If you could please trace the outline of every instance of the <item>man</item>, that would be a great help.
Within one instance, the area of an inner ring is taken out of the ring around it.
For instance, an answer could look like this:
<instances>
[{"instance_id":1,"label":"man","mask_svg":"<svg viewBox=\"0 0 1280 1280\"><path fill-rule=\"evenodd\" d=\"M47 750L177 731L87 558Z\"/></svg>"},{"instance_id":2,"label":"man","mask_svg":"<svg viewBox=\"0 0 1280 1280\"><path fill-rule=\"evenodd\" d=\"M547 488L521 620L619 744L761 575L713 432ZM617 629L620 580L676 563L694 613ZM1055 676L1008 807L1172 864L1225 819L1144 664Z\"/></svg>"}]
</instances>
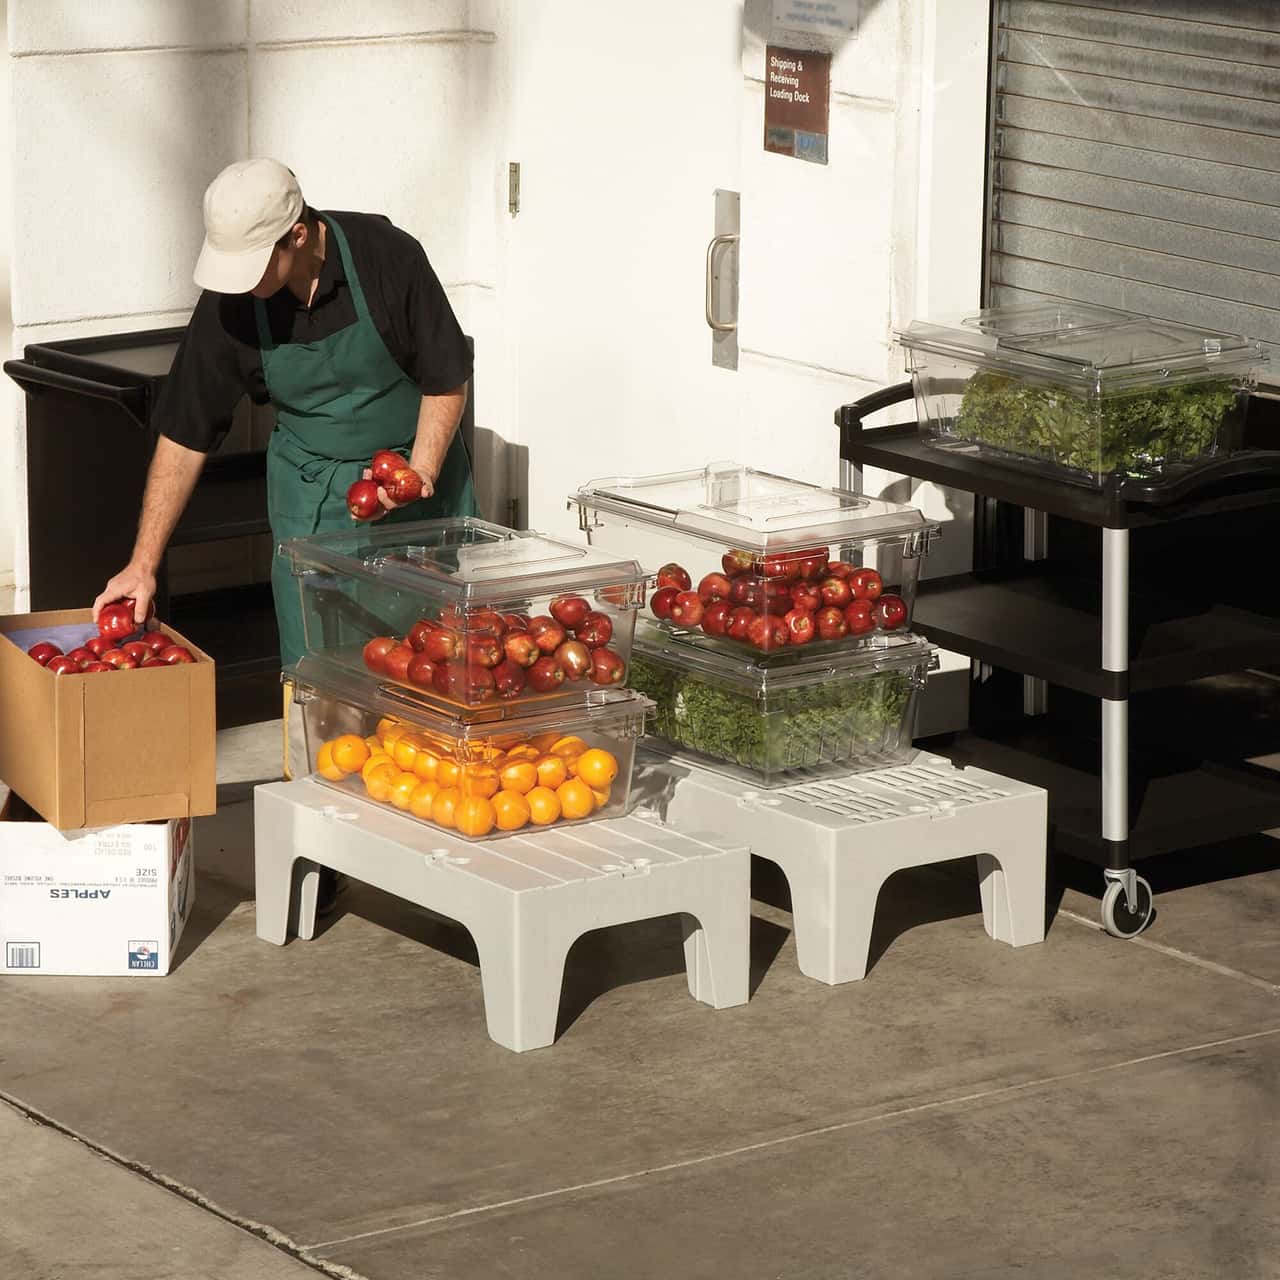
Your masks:
<instances>
[{"instance_id":1,"label":"man","mask_svg":"<svg viewBox=\"0 0 1280 1280\"><path fill-rule=\"evenodd\" d=\"M400 507L378 490L390 520L476 514L469 463L458 428L472 370L467 344L442 288L418 242L379 215L316 212L306 206L294 173L275 160L255 159L231 164L214 179L203 196L206 237L193 275L202 292L152 417L159 433L148 476L133 556L94 602L94 616L108 602L131 595L141 623L156 589L156 573L170 536L194 488L206 455L218 446L244 393L275 408L276 423L267 452L268 513L275 542L352 525L344 495L377 449L398 449L423 479L422 500ZM272 582L283 665L295 663L304 651L300 594L287 560L276 554Z\"/></svg>"},{"instance_id":2,"label":"man","mask_svg":"<svg viewBox=\"0 0 1280 1280\"><path fill-rule=\"evenodd\" d=\"M276 421L267 452L268 516L277 542L352 525L344 495L377 449L399 449L423 480L422 499L399 508L379 489L388 520L476 514L469 463L458 428L473 367L464 336L420 244L381 216L355 213L319 213L307 207L293 172L272 159L256 159L231 164L214 179L203 196L206 237L193 275L201 293L152 417L158 432L132 558L94 602L94 617L109 601L132 596L138 623L144 620L156 588L156 573L170 536L192 493L206 455L220 444L243 394L274 406ZM282 665L296 663L304 648L300 592L287 560L277 553L271 573ZM338 885L327 870L320 887L320 910L331 909ZM290 733L285 766L299 757L299 735Z\"/></svg>"}]
</instances>

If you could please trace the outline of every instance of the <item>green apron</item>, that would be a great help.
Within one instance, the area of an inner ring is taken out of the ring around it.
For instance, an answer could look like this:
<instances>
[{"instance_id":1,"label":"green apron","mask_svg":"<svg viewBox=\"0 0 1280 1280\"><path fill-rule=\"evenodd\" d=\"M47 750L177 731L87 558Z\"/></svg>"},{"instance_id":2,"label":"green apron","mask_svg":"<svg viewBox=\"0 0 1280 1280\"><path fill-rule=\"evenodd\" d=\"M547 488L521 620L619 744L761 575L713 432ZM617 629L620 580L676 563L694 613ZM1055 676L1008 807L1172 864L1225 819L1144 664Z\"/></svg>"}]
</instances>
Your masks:
<instances>
[{"instance_id":1,"label":"green apron","mask_svg":"<svg viewBox=\"0 0 1280 1280\"><path fill-rule=\"evenodd\" d=\"M300 590L289 560L278 552L280 543L291 538L352 527L345 494L378 449L409 450L415 438L422 392L393 359L374 323L342 229L332 217L323 217L331 243L343 263L356 314L355 322L320 342L276 344L272 338L263 301L254 299L265 383L277 416L267 452L268 515L277 550L272 567L272 584L283 665L293 665L305 652ZM389 513L377 524L477 514L469 462L461 435L455 434L430 498Z\"/></svg>"}]
</instances>

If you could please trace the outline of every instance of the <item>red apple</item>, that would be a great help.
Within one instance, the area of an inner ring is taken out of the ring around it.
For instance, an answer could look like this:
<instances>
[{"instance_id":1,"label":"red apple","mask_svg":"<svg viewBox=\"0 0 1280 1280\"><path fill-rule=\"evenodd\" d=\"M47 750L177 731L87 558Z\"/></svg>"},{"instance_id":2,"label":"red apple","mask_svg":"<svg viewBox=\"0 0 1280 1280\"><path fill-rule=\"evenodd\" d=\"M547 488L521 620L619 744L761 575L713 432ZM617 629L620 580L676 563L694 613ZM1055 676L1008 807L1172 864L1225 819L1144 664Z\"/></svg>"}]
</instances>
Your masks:
<instances>
[{"instance_id":1,"label":"red apple","mask_svg":"<svg viewBox=\"0 0 1280 1280\"><path fill-rule=\"evenodd\" d=\"M109 672L116 669L109 664L98 660L95 660L85 665L83 669L83 673ZM142 665L147 665L146 661Z\"/></svg>"},{"instance_id":2,"label":"red apple","mask_svg":"<svg viewBox=\"0 0 1280 1280\"><path fill-rule=\"evenodd\" d=\"M363 652L363 661L367 668L376 673L385 673L385 660L388 653L397 646L397 641L393 638L386 635L373 638L364 645Z\"/></svg>"},{"instance_id":3,"label":"red apple","mask_svg":"<svg viewBox=\"0 0 1280 1280\"><path fill-rule=\"evenodd\" d=\"M879 598L883 591L884 585L882 577L878 571L873 568L864 568L858 569L848 577L847 581L855 599L873 601Z\"/></svg>"},{"instance_id":4,"label":"red apple","mask_svg":"<svg viewBox=\"0 0 1280 1280\"><path fill-rule=\"evenodd\" d=\"M747 574L735 578L732 583L730 599L735 605L748 607L758 612L764 605L764 582L757 574Z\"/></svg>"},{"instance_id":5,"label":"red apple","mask_svg":"<svg viewBox=\"0 0 1280 1280\"><path fill-rule=\"evenodd\" d=\"M701 623L704 612L704 605L698 594L690 590L685 590L678 593L672 603L671 612L671 619L678 624L691 627L697 626Z\"/></svg>"},{"instance_id":6,"label":"red apple","mask_svg":"<svg viewBox=\"0 0 1280 1280\"><path fill-rule=\"evenodd\" d=\"M481 704L492 700L497 691L493 674L490 669L473 664L458 662L452 662L436 668L432 678L436 688L440 689L440 673L444 673L444 691L451 699L470 705Z\"/></svg>"},{"instance_id":7,"label":"red apple","mask_svg":"<svg viewBox=\"0 0 1280 1280\"><path fill-rule=\"evenodd\" d=\"M721 573L709 573L700 580L697 590L697 594L704 604L709 604L712 600L721 599L728 600L731 592L731 584L729 578Z\"/></svg>"},{"instance_id":8,"label":"red apple","mask_svg":"<svg viewBox=\"0 0 1280 1280\"><path fill-rule=\"evenodd\" d=\"M439 663L443 663L458 657L462 651L462 639L458 632L446 627L441 627L426 634L423 638L423 651L430 660Z\"/></svg>"},{"instance_id":9,"label":"red apple","mask_svg":"<svg viewBox=\"0 0 1280 1280\"><path fill-rule=\"evenodd\" d=\"M844 615L848 628L849 634L855 636L862 635L874 630L875 624L872 601L865 599L855 599L844 609Z\"/></svg>"},{"instance_id":10,"label":"red apple","mask_svg":"<svg viewBox=\"0 0 1280 1280\"><path fill-rule=\"evenodd\" d=\"M555 658L565 670L566 678L572 681L580 680L590 672L592 666L591 651L585 643L579 640L569 640L560 645L555 652Z\"/></svg>"},{"instance_id":11,"label":"red apple","mask_svg":"<svg viewBox=\"0 0 1280 1280\"><path fill-rule=\"evenodd\" d=\"M807 582L793 584L790 594L794 607L803 608L815 612L824 604L816 586Z\"/></svg>"},{"instance_id":12,"label":"red apple","mask_svg":"<svg viewBox=\"0 0 1280 1280\"><path fill-rule=\"evenodd\" d=\"M423 482L420 475L410 467L403 465L394 471L390 478L383 486L388 498L395 503L402 506L416 501L422 496Z\"/></svg>"},{"instance_id":13,"label":"red apple","mask_svg":"<svg viewBox=\"0 0 1280 1280\"><path fill-rule=\"evenodd\" d=\"M414 624L406 637L406 641L416 652L420 653L424 651L426 637L439 627L437 623L422 618Z\"/></svg>"},{"instance_id":14,"label":"red apple","mask_svg":"<svg viewBox=\"0 0 1280 1280\"><path fill-rule=\"evenodd\" d=\"M130 598L104 605L98 616L98 627L100 635L117 643L129 638L139 629L134 619L135 602Z\"/></svg>"},{"instance_id":15,"label":"red apple","mask_svg":"<svg viewBox=\"0 0 1280 1280\"><path fill-rule=\"evenodd\" d=\"M789 631L789 643L796 645L802 645L810 642L814 639L816 632L813 614L809 610L798 608L793 608L782 618Z\"/></svg>"},{"instance_id":16,"label":"red apple","mask_svg":"<svg viewBox=\"0 0 1280 1280\"><path fill-rule=\"evenodd\" d=\"M820 583L819 590L824 605L842 609L849 604L853 597L848 581L839 577L829 576Z\"/></svg>"},{"instance_id":17,"label":"red apple","mask_svg":"<svg viewBox=\"0 0 1280 1280\"><path fill-rule=\"evenodd\" d=\"M709 635L723 636L728 634L730 620L733 609L730 603L726 600L714 600L704 606L704 613L701 625L703 632Z\"/></svg>"},{"instance_id":18,"label":"red apple","mask_svg":"<svg viewBox=\"0 0 1280 1280\"><path fill-rule=\"evenodd\" d=\"M722 556L722 568L725 575L731 579L751 571L753 563L753 558L750 552L739 549L731 549Z\"/></svg>"},{"instance_id":19,"label":"red apple","mask_svg":"<svg viewBox=\"0 0 1280 1280\"><path fill-rule=\"evenodd\" d=\"M55 655L45 665L45 669L56 675L69 674L78 674L81 670L79 664L66 655Z\"/></svg>"},{"instance_id":20,"label":"red apple","mask_svg":"<svg viewBox=\"0 0 1280 1280\"><path fill-rule=\"evenodd\" d=\"M100 660L116 669L133 669L139 666L138 662L119 648L109 650L103 654Z\"/></svg>"},{"instance_id":21,"label":"red apple","mask_svg":"<svg viewBox=\"0 0 1280 1280\"><path fill-rule=\"evenodd\" d=\"M539 693L553 692L562 685L566 677L565 669L552 656L543 655L526 671L526 678L529 686Z\"/></svg>"},{"instance_id":22,"label":"red apple","mask_svg":"<svg viewBox=\"0 0 1280 1280\"><path fill-rule=\"evenodd\" d=\"M539 615L531 618L528 632L541 652L545 655L553 654L568 638L567 630L558 622L546 615Z\"/></svg>"},{"instance_id":23,"label":"red apple","mask_svg":"<svg viewBox=\"0 0 1280 1280\"><path fill-rule=\"evenodd\" d=\"M669 619L671 614L671 606L680 591L674 586L662 587L654 593L650 601L650 607L655 616L661 619Z\"/></svg>"},{"instance_id":24,"label":"red apple","mask_svg":"<svg viewBox=\"0 0 1280 1280\"><path fill-rule=\"evenodd\" d=\"M549 606L549 612L554 619L570 631L575 631L583 622L591 611L589 602L581 596L571 595L558 597L552 600Z\"/></svg>"},{"instance_id":25,"label":"red apple","mask_svg":"<svg viewBox=\"0 0 1280 1280\"><path fill-rule=\"evenodd\" d=\"M782 617L794 607L789 585L786 581L777 579L767 579L762 585L763 605L766 610L776 616Z\"/></svg>"},{"instance_id":26,"label":"red apple","mask_svg":"<svg viewBox=\"0 0 1280 1280\"><path fill-rule=\"evenodd\" d=\"M152 655L157 655L173 643L172 639L162 631L156 630L147 630L141 638L141 642L147 645Z\"/></svg>"},{"instance_id":27,"label":"red apple","mask_svg":"<svg viewBox=\"0 0 1280 1280\"><path fill-rule=\"evenodd\" d=\"M389 450L379 450L374 455L370 465L373 483L386 489L397 471L406 468L406 460L403 455Z\"/></svg>"},{"instance_id":28,"label":"red apple","mask_svg":"<svg viewBox=\"0 0 1280 1280\"><path fill-rule=\"evenodd\" d=\"M793 554L779 555L775 554L765 558L762 565L762 574L766 579L792 582L797 580L801 577L800 560Z\"/></svg>"},{"instance_id":29,"label":"red apple","mask_svg":"<svg viewBox=\"0 0 1280 1280\"><path fill-rule=\"evenodd\" d=\"M824 547L800 553L799 567L802 580L807 581L816 581L828 575L829 552Z\"/></svg>"},{"instance_id":30,"label":"red apple","mask_svg":"<svg viewBox=\"0 0 1280 1280\"><path fill-rule=\"evenodd\" d=\"M139 664L141 668L158 667L165 667L170 665L158 656L152 655Z\"/></svg>"},{"instance_id":31,"label":"red apple","mask_svg":"<svg viewBox=\"0 0 1280 1280\"><path fill-rule=\"evenodd\" d=\"M501 638L508 629L508 623L502 614L492 608L478 608L465 613L462 629L470 635L481 635Z\"/></svg>"},{"instance_id":32,"label":"red apple","mask_svg":"<svg viewBox=\"0 0 1280 1280\"><path fill-rule=\"evenodd\" d=\"M100 659L101 654L114 647L115 643L110 639L100 634L86 641L84 647L90 651L95 657ZM144 642L149 635L154 633L144 633ZM166 646L168 641L166 636Z\"/></svg>"},{"instance_id":33,"label":"red apple","mask_svg":"<svg viewBox=\"0 0 1280 1280\"><path fill-rule=\"evenodd\" d=\"M527 678L525 667L507 659L493 669L492 673L498 697L504 700L509 700L517 697L524 691Z\"/></svg>"},{"instance_id":34,"label":"red apple","mask_svg":"<svg viewBox=\"0 0 1280 1280\"><path fill-rule=\"evenodd\" d=\"M467 649L468 663L492 669L503 660L504 654L502 643L494 636L480 635L470 639Z\"/></svg>"},{"instance_id":35,"label":"red apple","mask_svg":"<svg viewBox=\"0 0 1280 1280\"><path fill-rule=\"evenodd\" d=\"M404 682L408 680L408 668L415 655L414 651L409 645L399 642L385 654L383 668L388 676L397 681Z\"/></svg>"},{"instance_id":36,"label":"red apple","mask_svg":"<svg viewBox=\"0 0 1280 1280\"><path fill-rule=\"evenodd\" d=\"M96 660L95 655L86 647L81 646L69 651L66 656L77 663L81 670L89 663ZM124 646L125 652L131 652L133 645ZM140 646L144 651L143 656L147 656L146 646Z\"/></svg>"},{"instance_id":37,"label":"red apple","mask_svg":"<svg viewBox=\"0 0 1280 1280\"><path fill-rule=\"evenodd\" d=\"M582 624L577 629L576 638L592 649L608 644L613 635L613 624L610 616L598 610L588 613Z\"/></svg>"},{"instance_id":38,"label":"red apple","mask_svg":"<svg viewBox=\"0 0 1280 1280\"><path fill-rule=\"evenodd\" d=\"M626 677L626 667L619 655L607 647L601 647L591 651L592 663L590 678L594 683L604 685L621 684Z\"/></svg>"},{"instance_id":39,"label":"red apple","mask_svg":"<svg viewBox=\"0 0 1280 1280\"><path fill-rule=\"evenodd\" d=\"M819 637L823 640L841 639L848 634L848 626L843 613L841 609L835 606L828 606L818 611L814 619Z\"/></svg>"},{"instance_id":40,"label":"red apple","mask_svg":"<svg viewBox=\"0 0 1280 1280\"><path fill-rule=\"evenodd\" d=\"M47 666L52 659L63 656L62 650L50 642L40 642L28 649L28 656L43 666Z\"/></svg>"},{"instance_id":41,"label":"red apple","mask_svg":"<svg viewBox=\"0 0 1280 1280\"><path fill-rule=\"evenodd\" d=\"M540 657L541 652L534 640L526 631L513 630L507 633L503 642L505 658L523 669L531 667Z\"/></svg>"},{"instance_id":42,"label":"red apple","mask_svg":"<svg viewBox=\"0 0 1280 1280\"><path fill-rule=\"evenodd\" d=\"M855 566L842 561L837 560L829 562L827 566L827 576L833 576L842 579L846 579L851 576L855 570Z\"/></svg>"},{"instance_id":43,"label":"red apple","mask_svg":"<svg viewBox=\"0 0 1280 1280\"><path fill-rule=\"evenodd\" d=\"M453 677L455 669L460 669L460 664L453 662L445 662L441 661L434 664L432 680L433 686L438 693L445 696L450 696L454 681Z\"/></svg>"},{"instance_id":44,"label":"red apple","mask_svg":"<svg viewBox=\"0 0 1280 1280\"><path fill-rule=\"evenodd\" d=\"M767 614L755 616L748 630L748 640L762 651L769 651L783 647L789 643L789 630L783 619Z\"/></svg>"},{"instance_id":45,"label":"red apple","mask_svg":"<svg viewBox=\"0 0 1280 1280\"><path fill-rule=\"evenodd\" d=\"M168 665L195 663L195 657L186 647L178 645L171 645L155 656L162 662Z\"/></svg>"},{"instance_id":46,"label":"red apple","mask_svg":"<svg viewBox=\"0 0 1280 1280\"><path fill-rule=\"evenodd\" d=\"M359 479L348 488L346 499L348 509L353 518L362 521L370 520L382 512L384 508L378 494L378 484L372 480Z\"/></svg>"},{"instance_id":47,"label":"red apple","mask_svg":"<svg viewBox=\"0 0 1280 1280\"><path fill-rule=\"evenodd\" d=\"M895 630L903 625L907 617L907 607L902 598L894 594L883 594L873 605L873 614L877 626L884 630Z\"/></svg>"},{"instance_id":48,"label":"red apple","mask_svg":"<svg viewBox=\"0 0 1280 1280\"><path fill-rule=\"evenodd\" d=\"M504 625L507 630L527 631L529 623L529 619L526 615L518 613L508 613L500 615Z\"/></svg>"},{"instance_id":49,"label":"red apple","mask_svg":"<svg viewBox=\"0 0 1280 1280\"><path fill-rule=\"evenodd\" d=\"M732 639L747 640L750 626L758 616L755 611L746 606L738 606L731 611L727 633Z\"/></svg>"},{"instance_id":50,"label":"red apple","mask_svg":"<svg viewBox=\"0 0 1280 1280\"><path fill-rule=\"evenodd\" d=\"M672 562L664 565L659 569L656 578L656 583L659 588L668 587L675 587L677 591L690 591L692 584L690 576L686 570L678 564Z\"/></svg>"},{"instance_id":51,"label":"red apple","mask_svg":"<svg viewBox=\"0 0 1280 1280\"><path fill-rule=\"evenodd\" d=\"M427 689L432 688L435 666L424 653L416 652L406 668L406 677L410 683L420 688Z\"/></svg>"},{"instance_id":52,"label":"red apple","mask_svg":"<svg viewBox=\"0 0 1280 1280\"><path fill-rule=\"evenodd\" d=\"M141 664L148 657L153 656L153 649L144 641L133 641L120 646L124 652L128 654ZM76 656L83 652L87 654L88 650L74 652L70 656ZM166 644L166 651L170 646ZM91 654L88 660L92 660Z\"/></svg>"}]
</instances>

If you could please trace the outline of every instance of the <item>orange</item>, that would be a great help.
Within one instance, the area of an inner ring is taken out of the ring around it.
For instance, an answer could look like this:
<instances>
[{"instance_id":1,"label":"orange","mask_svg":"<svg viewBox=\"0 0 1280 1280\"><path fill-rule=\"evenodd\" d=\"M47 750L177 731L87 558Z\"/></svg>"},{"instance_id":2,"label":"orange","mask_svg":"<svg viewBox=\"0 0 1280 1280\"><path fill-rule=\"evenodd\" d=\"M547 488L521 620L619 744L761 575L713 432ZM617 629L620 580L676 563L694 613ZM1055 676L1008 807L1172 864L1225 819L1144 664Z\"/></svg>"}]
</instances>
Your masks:
<instances>
[{"instance_id":1,"label":"orange","mask_svg":"<svg viewBox=\"0 0 1280 1280\"><path fill-rule=\"evenodd\" d=\"M399 738L403 736L408 731L407 727L398 723L392 723L390 727L383 732L381 736L385 750L389 752Z\"/></svg>"},{"instance_id":2,"label":"orange","mask_svg":"<svg viewBox=\"0 0 1280 1280\"><path fill-rule=\"evenodd\" d=\"M582 738L575 735L567 735L556 740L549 749L551 754L567 758L577 756L587 749L587 744Z\"/></svg>"},{"instance_id":3,"label":"orange","mask_svg":"<svg viewBox=\"0 0 1280 1280\"><path fill-rule=\"evenodd\" d=\"M447 787L438 790L432 802L431 819L438 825L448 828L454 826L455 811L461 800L460 794L456 787Z\"/></svg>"},{"instance_id":4,"label":"orange","mask_svg":"<svg viewBox=\"0 0 1280 1280\"><path fill-rule=\"evenodd\" d=\"M401 769L412 773L418 750L408 733L398 737L392 745L390 753L397 764Z\"/></svg>"},{"instance_id":5,"label":"orange","mask_svg":"<svg viewBox=\"0 0 1280 1280\"><path fill-rule=\"evenodd\" d=\"M566 781L569 775L567 763L560 757L548 754L539 757L536 766L539 786L555 790Z\"/></svg>"},{"instance_id":6,"label":"orange","mask_svg":"<svg viewBox=\"0 0 1280 1280\"><path fill-rule=\"evenodd\" d=\"M457 805L454 815L454 825L461 834L473 837L481 837L491 833L495 824L495 811L490 799L484 795L464 795Z\"/></svg>"},{"instance_id":7,"label":"orange","mask_svg":"<svg viewBox=\"0 0 1280 1280\"><path fill-rule=\"evenodd\" d=\"M599 748L592 748L583 752L577 762L576 775L593 788L599 787L607 788L617 776L619 767L616 757L606 750Z\"/></svg>"},{"instance_id":8,"label":"orange","mask_svg":"<svg viewBox=\"0 0 1280 1280\"><path fill-rule=\"evenodd\" d=\"M412 795L421 781L411 772L403 771L391 782L389 800L397 808L403 810L409 810Z\"/></svg>"},{"instance_id":9,"label":"orange","mask_svg":"<svg viewBox=\"0 0 1280 1280\"><path fill-rule=\"evenodd\" d=\"M386 802L390 799L392 785L399 776L399 771L392 761L388 760L379 764L365 776L365 787L370 798L379 802Z\"/></svg>"},{"instance_id":10,"label":"orange","mask_svg":"<svg viewBox=\"0 0 1280 1280\"><path fill-rule=\"evenodd\" d=\"M382 764L393 764L391 757L384 752L376 752L371 754L369 758L362 767L361 771L362 777L367 783L374 768Z\"/></svg>"},{"instance_id":11,"label":"orange","mask_svg":"<svg viewBox=\"0 0 1280 1280\"><path fill-rule=\"evenodd\" d=\"M371 753L369 748L363 739L354 734L347 734L339 737L331 744L333 761L344 773L358 772L367 761Z\"/></svg>"},{"instance_id":12,"label":"orange","mask_svg":"<svg viewBox=\"0 0 1280 1280\"><path fill-rule=\"evenodd\" d=\"M497 829L504 831L518 830L529 822L531 815L530 805L525 795L513 790L502 790L492 799Z\"/></svg>"},{"instance_id":13,"label":"orange","mask_svg":"<svg viewBox=\"0 0 1280 1280\"><path fill-rule=\"evenodd\" d=\"M381 738L375 735L371 735L363 739L372 754L385 754Z\"/></svg>"},{"instance_id":14,"label":"orange","mask_svg":"<svg viewBox=\"0 0 1280 1280\"><path fill-rule=\"evenodd\" d=\"M559 800L563 817L571 820L588 816L596 809L595 798L590 787L580 779L570 779L557 788L556 795Z\"/></svg>"},{"instance_id":15,"label":"orange","mask_svg":"<svg viewBox=\"0 0 1280 1280\"><path fill-rule=\"evenodd\" d=\"M532 762L536 760L541 753L538 748L531 743L522 743L513 747L505 754L508 761L516 761L520 760Z\"/></svg>"},{"instance_id":16,"label":"orange","mask_svg":"<svg viewBox=\"0 0 1280 1280\"><path fill-rule=\"evenodd\" d=\"M436 780L442 788L452 788L458 785L462 772L462 767L457 760L442 757L439 761L436 772Z\"/></svg>"},{"instance_id":17,"label":"orange","mask_svg":"<svg viewBox=\"0 0 1280 1280\"><path fill-rule=\"evenodd\" d=\"M531 761L524 759L510 760L501 767L499 774L501 785L504 790L525 795L537 785L539 780L537 768Z\"/></svg>"},{"instance_id":18,"label":"orange","mask_svg":"<svg viewBox=\"0 0 1280 1280\"><path fill-rule=\"evenodd\" d=\"M419 749L413 765L413 770L421 780L435 780L440 758L428 749Z\"/></svg>"},{"instance_id":19,"label":"orange","mask_svg":"<svg viewBox=\"0 0 1280 1280\"><path fill-rule=\"evenodd\" d=\"M489 799L499 791L500 783L498 771L491 763L470 763L464 767L458 787L464 796L474 796Z\"/></svg>"},{"instance_id":20,"label":"orange","mask_svg":"<svg viewBox=\"0 0 1280 1280\"><path fill-rule=\"evenodd\" d=\"M610 798L611 789L609 786L601 787L591 786L593 798L596 811L607 804Z\"/></svg>"},{"instance_id":21,"label":"orange","mask_svg":"<svg viewBox=\"0 0 1280 1280\"><path fill-rule=\"evenodd\" d=\"M380 739L386 736L399 722L389 717L382 717L378 723L375 732Z\"/></svg>"},{"instance_id":22,"label":"orange","mask_svg":"<svg viewBox=\"0 0 1280 1280\"><path fill-rule=\"evenodd\" d=\"M561 808L560 801L555 791L542 785L531 790L524 798L530 809L531 820L536 826L548 825L555 822L560 816Z\"/></svg>"},{"instance_id":23,"label":"orange","mask_svg":"<svg viewBox=\"0 0 1280 1280\"><path fill-rule=\"evenodd\" d=\"M335 781L341 781L345 776L344 772L335 762L332 754L334 742L324 742L317 753L317 772L325 779Z\"/></svg>"},{"instance_id":24,"label":"orange","mask_svg":"<svg viewBox=\"0 0 1280 1280\"><path fill-rule=\"evenodd\" d=\"M537 754L549 753L553 744L559 741L562 736L558 731L550 731L533 736L529 741L528 745L534 749Z\"/></svg>"},{"instance_id":25,"label":"orange","mask_svg":"<svg viewBox=\"0 0 1280 1280\"><path fill-rule=\"evenodd\" d=\"M434 798L438 790L437 784L431 780L422 781L418 780L409 800L409 811L417 817L425 819L431 819Z\"/></svg>"}]
</instances>

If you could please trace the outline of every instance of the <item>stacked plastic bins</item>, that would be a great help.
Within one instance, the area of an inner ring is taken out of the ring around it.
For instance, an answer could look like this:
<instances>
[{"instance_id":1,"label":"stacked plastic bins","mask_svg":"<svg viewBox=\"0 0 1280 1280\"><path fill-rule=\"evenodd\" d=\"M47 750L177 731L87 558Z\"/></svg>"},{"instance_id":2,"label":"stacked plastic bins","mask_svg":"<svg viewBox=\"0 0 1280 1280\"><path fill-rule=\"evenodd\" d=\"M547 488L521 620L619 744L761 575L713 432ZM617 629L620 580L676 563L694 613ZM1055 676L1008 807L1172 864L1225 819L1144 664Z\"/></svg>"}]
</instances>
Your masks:
<instances>
[{"instance_id":1,"label":"stacked plastic bins","mask_svg":"<svg viewBox=\"0 0 1280 1280\"><path fill-rule=\"evenodd\" d=\"M588 543L598 553L633 556L650 572L653 586L644 618L638 623L632 659L632 684L656 703L655 734L666 744L711 766L771 788L797 779L796 771L835 765L846 771L898 762L909 756L917 701L934 656L930 645L909 631L920 567L938 527L913 508L788 479L734 464L715 464L704 470L589 483L573 496Z\"/></svg>"},{"instance_id":2,"label":"stacked plastic bins","mask_svg":"<svg viewBox=\"0 0 1280 1280\"><path fill-rule=\"evenodd\" d=\"M635 749L652 704L627 687L636 617L644 602L644 575L636 561L468 517L378 528L363 526L286 543L302 597L307 652L288 676L301 709L314 776L350 794L393 807L420 821L475 840L621 814L627 807Z\"/></svg>"}]
</instances>

